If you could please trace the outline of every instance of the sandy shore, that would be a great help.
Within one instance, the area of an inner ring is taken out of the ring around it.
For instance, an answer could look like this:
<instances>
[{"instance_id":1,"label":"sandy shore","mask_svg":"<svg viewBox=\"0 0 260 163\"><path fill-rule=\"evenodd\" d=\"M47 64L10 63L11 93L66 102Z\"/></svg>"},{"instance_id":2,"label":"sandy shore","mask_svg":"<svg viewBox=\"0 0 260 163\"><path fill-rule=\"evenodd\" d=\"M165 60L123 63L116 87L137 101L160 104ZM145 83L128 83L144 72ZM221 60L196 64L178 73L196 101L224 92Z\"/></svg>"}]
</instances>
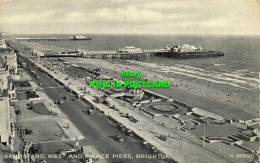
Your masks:
<instances>
[{"instance_id":1,"label":"sandy shore","mask_svg":"<svg viewBox=\"0 0 260 163\"><path fill-rule=\"evenodd\" d=\"M153 90L164 95L174 97L174 98L194 106L220 114L220 115L235 118L248 119L252 118L257 117L258 110L259 104L257 91L253 90L246 89L238 87L225 83L216 83L202 79L190 76L188 76L176 73L172 73L171 77L165 77L170 75L166 72L161 72L155 67L153 68L141 65L134 62L114 60L91 59L87 58L64 58L62 59L75 64L84 67L99 68L103 68L103 73L120 79L124 81L129 80L138 80L134 78L122 78L121 73L125 71L142 72L142 78L139 80L143 81L147 79L149 81L167 81L171 82L171 88L150 88Z\"/></svg>"}]
</instances>

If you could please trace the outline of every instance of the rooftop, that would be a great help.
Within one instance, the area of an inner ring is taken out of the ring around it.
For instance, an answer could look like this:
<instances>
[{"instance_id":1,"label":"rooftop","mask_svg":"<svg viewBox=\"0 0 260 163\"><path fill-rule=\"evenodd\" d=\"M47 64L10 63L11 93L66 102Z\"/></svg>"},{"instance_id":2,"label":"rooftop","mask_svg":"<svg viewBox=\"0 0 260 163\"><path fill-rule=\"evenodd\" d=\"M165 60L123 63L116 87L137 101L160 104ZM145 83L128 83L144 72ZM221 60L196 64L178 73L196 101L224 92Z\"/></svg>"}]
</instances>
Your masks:
<instances>
[{"instance_id":1,"label":"rooftop","mask_svg":"<svg viewBox=\"0 0 260 163\"><path fill-rule=\"evenodd\" d=\"M0 91L0 101L1 99L1 98L8 97L8 89L4 89L2 95Z\"/></svg>"},{"instance_id":2,"label":"rooftop","mask_svg":"<svg viewBox=\"0 0 260 163\"><path fill-rule=\"evenodd\" d=\"M8 120L9 113L8 110L9 106L8 102L8 98L0 98L0 105L2 106L0 110L0 125L1 125L0 129L0 133L4 133L8 132L9 125Z\"/></svg>"},{"instance_id":3,"label":"rooftop","mask_svg":"<svg viewBox=\"0 0 260 163\"><path fill-rule=\"evenodd\" d=\"M12 49L8 47L9 48L0 48L0 52L10 51L9 52L13 51L13 49Z\"/></svg>"},{"instance_id":4,"label":"rooftop","mask_svg":"<svg viewBox=\"0 0 260 163\"><path fill-rule=\"evenodd\" d=\"M3 58L0 56L0 66L1 68L5 67L5 63L6 64Z\"/></svg>"}]
</instances>

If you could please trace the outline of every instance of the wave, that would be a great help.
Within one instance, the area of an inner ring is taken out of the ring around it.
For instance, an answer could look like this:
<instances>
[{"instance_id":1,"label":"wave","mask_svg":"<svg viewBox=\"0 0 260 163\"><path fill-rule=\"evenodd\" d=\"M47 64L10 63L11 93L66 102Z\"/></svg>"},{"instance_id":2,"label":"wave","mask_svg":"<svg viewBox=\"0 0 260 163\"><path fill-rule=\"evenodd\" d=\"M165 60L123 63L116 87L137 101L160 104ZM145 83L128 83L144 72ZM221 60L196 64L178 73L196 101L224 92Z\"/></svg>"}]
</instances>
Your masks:
<instances>
[{"instance_id":1,"label":"wave","mask_svg":"<svg viewBox=\"0 0 260 163\"><path fill-rule=\"evenodd\" d=\"M150 63L145 63L137 61L131 61L129 62L134 62L141 65L151 67L153 68L156 67L160 69L155 71L157 71L165 73L169 73L170 72L187 76L197 78L216 83L228 84L233 86L242 88L246 89L257 88L259 80L254 78L243 77L241 76L227 73L223 73L211 71L208 71L200 68L179 64L175 64L175 66L170 66L172 67L162 65L160 66L156 64ZM249 87L251 88L246 88Z\"/></svg>"}]
</instances>

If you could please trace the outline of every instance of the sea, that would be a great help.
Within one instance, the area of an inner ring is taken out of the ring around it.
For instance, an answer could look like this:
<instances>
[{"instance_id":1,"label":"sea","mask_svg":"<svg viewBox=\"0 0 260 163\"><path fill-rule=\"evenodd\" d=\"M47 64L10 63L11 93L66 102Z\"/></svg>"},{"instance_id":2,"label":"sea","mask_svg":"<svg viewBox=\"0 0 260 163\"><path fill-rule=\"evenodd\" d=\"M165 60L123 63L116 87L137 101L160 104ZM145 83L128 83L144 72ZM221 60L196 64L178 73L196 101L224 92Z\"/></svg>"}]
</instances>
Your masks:
<instances>
[{"instance_id":1,"label":"sea","mask_svg":"<svg viewBox=\"0 0 260 163\"><path fill-rule=\"evenodd\" d=\"M157 69L162 72L169 74L174 71L185 75L196 76L207 79L208 78L218 81L223 80L237 84L242 87L257 88L259 85L260 59L260 36L253 36L219 35L152 35L115 35L109 34L105 35L100 34L96 35L92 34L84 34L84 36L91 37L90 41L49 41L38 42L39 44L48 45L77 50L78 49L92 51L96 51L117 50L126 46L134 46L146 50L159 49L167 46L170 47L177 44L188 44L197 46L201 46L205 50L215 50L224 52L225 56L221 57L198 58L178 59L153 56L145 58L141 60L132 60L128 62L132 63L149 66ZM46 38L54 37L61 38L68 38L77 34L63 35L56 35L20 35L15 37Z\"/></svg>"}]
</instances>

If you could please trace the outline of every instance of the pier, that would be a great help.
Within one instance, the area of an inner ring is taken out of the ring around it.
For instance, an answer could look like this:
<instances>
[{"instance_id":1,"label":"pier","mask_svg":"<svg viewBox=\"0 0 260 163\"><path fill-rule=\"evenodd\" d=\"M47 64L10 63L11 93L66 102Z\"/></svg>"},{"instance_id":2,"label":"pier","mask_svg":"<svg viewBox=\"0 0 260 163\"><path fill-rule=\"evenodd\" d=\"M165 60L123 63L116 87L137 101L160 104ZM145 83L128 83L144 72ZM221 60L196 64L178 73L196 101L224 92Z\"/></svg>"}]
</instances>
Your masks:
<instances>
[{"instance_id":1,"label":"pier","mask_svg":"<svg viewBox=\"0 0 260 163\"><path fill-rule=\"evenodd\" d=\"M47 41L75 41L73 39L67 38L15 38L15 40L20 41L36 42Z\"/></svg>"},{"instance_id":2,"label":"pier","mask_svg":"<svg viewBox=\"0 0 260 163\"><path fill-rule=\"evenodd\" d=\"M115 58L124 59L143 59L149 57L150 57L151 52L144 53L130 54L118 53L115 51L79 51L81 52L77 51L79 52L65 52L53 54L46 54L43 56L39 56L42 58L62 57L74 57L89 58L104 59L108 58L117 59Z\"/></svg>"}]
</instances>

